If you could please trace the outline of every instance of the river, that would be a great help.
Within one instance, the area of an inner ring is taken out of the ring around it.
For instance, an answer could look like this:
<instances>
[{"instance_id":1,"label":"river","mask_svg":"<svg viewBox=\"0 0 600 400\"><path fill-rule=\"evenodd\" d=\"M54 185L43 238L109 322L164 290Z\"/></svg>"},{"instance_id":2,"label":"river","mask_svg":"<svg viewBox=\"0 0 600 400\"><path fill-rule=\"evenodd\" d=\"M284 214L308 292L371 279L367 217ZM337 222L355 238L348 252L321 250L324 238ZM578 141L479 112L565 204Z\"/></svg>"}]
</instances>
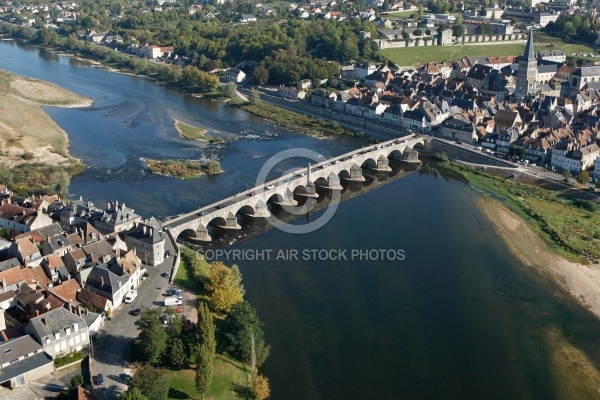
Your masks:
<instances>
[{"instance_id":1,"label":"river","mask_svg":"<svg viewBox=\"0 0 600 400\"><path fill-rule=\"evenodd\" d=\"M425 165L416 172L394 164L395 174L376 176L391 182L343 201L332 220L320 229L300 236L271 229L253 237L252 229L222 234L208 250L233 242L230 249L288 251L347 250L342 260L296 259L239 262L248 296L265 323L266 341L272 345L271 355L263 369L270 380L273 399L531 399L595 398L578 390L579 383L556 369L556 348L548 339L548 332L558 332L576 346L590 351L593 364L600 360L596 342L600 325L592 315L543 277L534 274L516 260L474 203L482 195L463 182ZM316 150L328 157L361 146L353 139L320 140L285 131L220 103L184 96L145 79L107 72L87 64L11 42L0 42L0 68L49 81L95 99L94 107L82 110L47 108L51 116L70 135L70 152L91 167L72 181L70 192L102 204L113 199L124 201L143 215L163 215L181 213L251 186L265 159L281 150L299 147ZM147 175L138 158L220 158L225 174L185 181ZM200 148L178 137L171 124L171 116L233 139L223 145ZM402 251L403 257L357 259L350 252L376 249ZM315 211L310 219L318 218L323 211ZM292 223L299 224L307 219L301 217Z\"/></svg>"}]
</instances>

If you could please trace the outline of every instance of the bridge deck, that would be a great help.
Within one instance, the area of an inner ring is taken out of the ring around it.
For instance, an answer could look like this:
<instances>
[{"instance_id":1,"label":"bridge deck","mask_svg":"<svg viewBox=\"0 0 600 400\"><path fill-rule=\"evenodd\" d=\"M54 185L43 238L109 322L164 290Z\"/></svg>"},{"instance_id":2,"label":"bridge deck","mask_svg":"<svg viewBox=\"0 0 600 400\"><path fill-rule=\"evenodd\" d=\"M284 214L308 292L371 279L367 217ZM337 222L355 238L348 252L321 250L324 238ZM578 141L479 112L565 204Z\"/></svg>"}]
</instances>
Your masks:
<instances>
[{"instance_id":1,"label":"bridge deck","mask_svg":"<svg viewBox=\"0 0 600 400\"><path fill-rule=\"evenodd\" d=\"M307 169L300 167L295 171L248 190L239 193L172 219L163 224L165 229L178 229L201 217L205 219L212 214L222 215L222 211L231 210L233 205L238 204L242 207L251 199L259 196L265 200L277 193L277 189L284 185L288 187L295 185L300 186L305 184ZM354 163L360 166L367 160L373 158L371 152L380 150L384 152L411 148L418 143L423 143L423 138L413 134L407 136L365 147L331 158L316 164L311 164L311 177L322 178L329 171L333 172L339 169L349 170L349 166ZM266 199L263 195L269 195Z\"/></svg>"}]
</instances>

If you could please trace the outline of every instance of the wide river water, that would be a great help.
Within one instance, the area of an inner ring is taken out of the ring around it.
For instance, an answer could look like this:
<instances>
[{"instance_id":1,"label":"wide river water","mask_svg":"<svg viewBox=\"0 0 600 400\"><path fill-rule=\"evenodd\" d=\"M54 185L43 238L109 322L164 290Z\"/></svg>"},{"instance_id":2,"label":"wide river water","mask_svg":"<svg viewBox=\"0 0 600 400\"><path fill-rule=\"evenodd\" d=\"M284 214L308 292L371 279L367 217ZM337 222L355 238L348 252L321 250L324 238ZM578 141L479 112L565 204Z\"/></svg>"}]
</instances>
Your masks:
<instances>
[{"instance_id":1,"label":"wide river water","mask_svg":"<svg viewBox=\"0 0 600 400\"><path fill-rule=\"evenodd\" d=\"M418 170L403 170L395 164L393 173L367 179L370 186L353 196L345 189L344 200L332 220L319 230L302 235L286 234L274 228L252 236L263 225L256 223L244 231L221 235L211 249L233 242L228 248L244 250L272 250L270 260L237 262L241 268L248 297L263 319L266 339L273 349L264 369L270 380L273 399L522 399L594 398L577 391L578 383L556 368L556 348L549 339L549 332L558 333L575 346L590 351L593 363L599 361L596 340L600 331L599 322L546 279L530 271L515 259L475 204L481 193L426 164ZM362 143L349 138L321 140L286 131L221 103L181 95L146 79L108 72L81 62L7 40L0 42L0 69L49 81L96 100L91 109L46 109L70 137L70 152L90 167L72 181L70 195L88 198L102 206L113 198L123 201L143 215L165 215L181 213L250 187L265 160L279 151L294 148L310 148L328 157L359 147ZM139 157L159 158L220 159L225 174L184 181L146 174ZM230 138L224 145L201 147L177 137L171 118L204 127L212 134ZM352 257L352 250L403 250L404 260L395 260ZM347 260L302 259L307 250L345 250ZM278 250L298 251L298 259L275 260ZM317 218L322 211L315 211L309 218ZM302 224L307 218L299 218L292 223Z\"/></svg>"}]
</instances>

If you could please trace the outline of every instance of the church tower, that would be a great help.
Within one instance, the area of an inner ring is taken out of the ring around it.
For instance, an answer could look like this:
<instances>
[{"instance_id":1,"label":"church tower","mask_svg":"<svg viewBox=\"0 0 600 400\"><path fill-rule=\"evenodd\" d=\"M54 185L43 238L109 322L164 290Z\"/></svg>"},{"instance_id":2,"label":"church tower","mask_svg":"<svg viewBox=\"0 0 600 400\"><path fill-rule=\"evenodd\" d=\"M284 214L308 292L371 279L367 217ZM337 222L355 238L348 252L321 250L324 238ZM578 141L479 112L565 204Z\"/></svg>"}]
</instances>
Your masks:
<instances>
[{"instance_id":1,"label":"church tower","mask_svg":"<svg viewBox=\"0 0 600 400\"><path fill-rule=\"evenodd\" d=\"M518 66L517 84L516 85L515 96L517 100L521 100L535 92L537 69L537 60L535 56L533 38L533 30L530 30L530 32L523 56L519 61Z\"/></svg>"}]
</instances>

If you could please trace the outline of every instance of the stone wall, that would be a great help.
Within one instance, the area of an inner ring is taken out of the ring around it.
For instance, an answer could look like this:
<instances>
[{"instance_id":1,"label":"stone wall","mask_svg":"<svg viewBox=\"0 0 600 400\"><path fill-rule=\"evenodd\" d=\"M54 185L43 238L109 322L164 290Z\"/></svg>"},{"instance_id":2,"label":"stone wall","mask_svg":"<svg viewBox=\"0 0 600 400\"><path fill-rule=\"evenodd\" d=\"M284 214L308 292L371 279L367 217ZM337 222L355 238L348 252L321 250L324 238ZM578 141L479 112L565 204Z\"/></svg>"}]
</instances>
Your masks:
<instances>
[{"instance_id":1,"label":"stone wall","mask_svg":"<svg viewBox=\"0 0 600 400\"><path fill-rule=\"evenodd\" d=\"M495 42L526 40L527 38L526 34L522 33L517 34L503 35L502 34L480 35L475 34L473 35L465 35L460 38L454 38L455 44ZM407 39L409 40L401 39L394 40L386 39L381 39L375 40L380 49L431 46L438 46L438 41L432 38L427 40L421 39Z\"/></svg>"}]
</instances>

